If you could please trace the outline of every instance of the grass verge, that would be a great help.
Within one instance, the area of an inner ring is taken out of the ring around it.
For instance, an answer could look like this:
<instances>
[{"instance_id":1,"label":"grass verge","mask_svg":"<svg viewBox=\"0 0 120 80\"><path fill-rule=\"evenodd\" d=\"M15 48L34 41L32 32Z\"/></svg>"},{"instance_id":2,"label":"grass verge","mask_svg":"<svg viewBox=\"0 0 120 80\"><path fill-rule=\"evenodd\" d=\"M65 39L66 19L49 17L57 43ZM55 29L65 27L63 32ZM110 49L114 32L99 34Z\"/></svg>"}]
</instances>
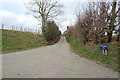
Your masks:
<instances>
[{"instance_id":1,"label":"grass verge","mask_svg":"<svg viewBox=\"0 0 120 80\"><path fill-rule=\"evenodd\" d=\"M77 40L74 39L70 37L66 36L67 41L69 42L72 49L75 53L79 55L88 59L94 60L95 61L99 64L101 64L112 69L116 71L119 71L120 73L120 65L118 68L118 62L119 64L118 59L118 48L117 47L115 48L116 47L111 47L112 46L114 46L112 44L108 44L109 47L110 45L110 51L109 49L108 54L107 56L103 55L102 56L102 52L99 47L99 43L98 45L91 46L85 45L85 46Z\"/></svg>"},{"instance_id":2,"label":"grass verge","mask_svg":"<svg viewBox=\"0 0 120 80\"><path fill-rule=\"evenodd\" d=\"M44 38L40 35L34 33L28 32L24 32L12 30L2 30L2 36L1 35L0 37L2 37L2 52L3 54L6 53L14 52L18 51L31 49L36 48L47 45L47 43L45 39L42 39Z\"/></svg>"}]
</instances>

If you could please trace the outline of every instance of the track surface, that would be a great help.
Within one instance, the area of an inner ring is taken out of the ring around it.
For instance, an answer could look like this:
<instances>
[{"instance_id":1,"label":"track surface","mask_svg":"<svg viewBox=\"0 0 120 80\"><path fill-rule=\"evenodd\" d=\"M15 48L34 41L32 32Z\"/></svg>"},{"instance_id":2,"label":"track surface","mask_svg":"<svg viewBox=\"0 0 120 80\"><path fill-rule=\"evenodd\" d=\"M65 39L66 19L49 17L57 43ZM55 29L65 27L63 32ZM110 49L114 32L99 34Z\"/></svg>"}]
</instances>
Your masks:
<instances>
[{"instance_id":1,"label":"track surface","mask_svg":"<svg viewBox=\"0 0 120 80\"><path fill-rule=\"evenodd\" d=\"M75 54L71 52L69 46L64 37L62 37L58 43L54 45L40 48L24 51L17 52L11 53L6 54L2 55L2 77L5 78L118 78L118 73L110 69L95 63L95 62L90 61L84 58L80 57Z\"/></svg>"}]
</instances>

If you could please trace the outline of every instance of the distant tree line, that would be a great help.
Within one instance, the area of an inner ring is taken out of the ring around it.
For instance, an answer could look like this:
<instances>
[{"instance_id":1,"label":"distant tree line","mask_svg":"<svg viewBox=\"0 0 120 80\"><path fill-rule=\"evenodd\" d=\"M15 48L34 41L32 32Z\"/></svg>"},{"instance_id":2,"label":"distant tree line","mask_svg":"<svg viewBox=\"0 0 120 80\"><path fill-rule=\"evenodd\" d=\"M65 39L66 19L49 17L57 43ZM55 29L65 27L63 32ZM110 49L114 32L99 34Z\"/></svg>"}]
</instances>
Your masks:
<instances>
[{"instance_id":1,"label":"distant tree line","mask_svg":"<svg viewBox=\"0 0 120 80\"><path fill-rule=\"evenodd\" d=\"M48 21L47 24L46 31L42 31L45 32L43 34L47 41L49 42L50 41L54 41L55 39L59 39L60 35L61 35L61 31L59 29L57 25L54 21Z\"/></svg>"},{"instance_id":2,"label":"distant tree line","mask_svg":"<svg viewBox=\"0 0 120 80\"><path fill-rule=\"evenodd\" d=\"M111 42L112 40L112 35L115 34L117 35L117 41L120 41L120 1L118 2L115 0L112 1L114 2L89 2L89 3L86 8L83 9L85 10L79 10L77 13L77 20L76 24L72 27L68 27L67 31L66 31L68 36L70 36L74 38L76 38L83 42L85 44L89 42L97 44L100 43Z\"/></svg>"}]
</instances>

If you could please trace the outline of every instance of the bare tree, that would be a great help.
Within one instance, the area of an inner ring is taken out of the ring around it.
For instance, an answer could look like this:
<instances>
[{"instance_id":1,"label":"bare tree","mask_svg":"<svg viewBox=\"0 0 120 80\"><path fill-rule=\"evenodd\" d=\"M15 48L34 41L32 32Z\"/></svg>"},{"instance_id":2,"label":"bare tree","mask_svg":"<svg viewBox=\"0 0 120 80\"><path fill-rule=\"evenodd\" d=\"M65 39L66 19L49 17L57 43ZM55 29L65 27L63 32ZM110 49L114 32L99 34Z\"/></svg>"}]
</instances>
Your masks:
<instances>
[{"instance_id":1,"label":"bare tree","mask_svg":"<svg viewBox=\"0 0 120 80\"><path fill-rule=\"evenodd\" d=\"M29 14L33 15L34 17L40 21L42 21L42 31L45 31L43 30L46 25L47 20L50 20L55 18L62 13L62 5L56 0L30 0L26 3L26 7L27 9Z\"/></svg>"},{"instance_id":2,"label":"bare tree","mask_svg":"<svg viewBox=\"0 0 120 80\"><path fill-rule=\"evenodd\" d=\"M117 28L115 32L116 32L118 36L117 37L117 41L120 41L120 2L119 0L117 7L118 5L117 16L117 24L116 28Z\"/></svg>"},{"instance_id":3,"label":"bare tree","mask_svg":"<svg viewBox=\"0 0 120 80\"><path fill-rule=\"evenodd\" d=\"M112 10L111 10L109 22L107 36L108 34L108 42L111 42L112 40L112 34L115 29L115 25L117 14L116 9L117 1L115 0L113 0L112 5Z\"/></svg>"},{"instance_id":4,"label":"bare tree","mask_svg":"<svg viewBox=\"0 0 120 80\"><path fill-rule=\"evenodd\" d=\"M99 29L100 26L96 25L96 22L98 25L97 21L98 17L97 19L98 15L98 10L97 12L96 8L97 10L96 3L92 2L91 4L91 1L88 5L88 7L84 9L84 11L79 10L77 16L78 19L77 20L76 26L78 31L78 33L82 35L82 40L84 43L85 45L88 41L89 43L89 40L93 40L93 38L96 42L96 44L98 39L99 41L98 37Z\"/></svg>"}]
</instances>

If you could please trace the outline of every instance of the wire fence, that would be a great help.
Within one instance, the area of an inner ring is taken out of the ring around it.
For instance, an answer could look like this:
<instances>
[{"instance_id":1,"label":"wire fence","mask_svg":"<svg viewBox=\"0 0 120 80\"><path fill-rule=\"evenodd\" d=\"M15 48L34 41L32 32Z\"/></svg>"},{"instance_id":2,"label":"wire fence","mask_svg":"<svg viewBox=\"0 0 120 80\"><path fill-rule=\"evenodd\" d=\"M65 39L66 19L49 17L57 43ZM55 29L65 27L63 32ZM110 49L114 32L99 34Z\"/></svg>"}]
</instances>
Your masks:
<instances>
[{"instance_id":1,"label":"wire fence","mask_svg":"<svg viewBox=\"0 0 120 80\"><path fill-rule=\"evenodd\" d=\"M39 34L41 33L41 30L39 29L28 28L22 27L18 27L14 26L6 27L5 26L3 23L1 28L0 26L0 29L13 30L26 32L31 32Z\"/></svg>"}]
</instances>

